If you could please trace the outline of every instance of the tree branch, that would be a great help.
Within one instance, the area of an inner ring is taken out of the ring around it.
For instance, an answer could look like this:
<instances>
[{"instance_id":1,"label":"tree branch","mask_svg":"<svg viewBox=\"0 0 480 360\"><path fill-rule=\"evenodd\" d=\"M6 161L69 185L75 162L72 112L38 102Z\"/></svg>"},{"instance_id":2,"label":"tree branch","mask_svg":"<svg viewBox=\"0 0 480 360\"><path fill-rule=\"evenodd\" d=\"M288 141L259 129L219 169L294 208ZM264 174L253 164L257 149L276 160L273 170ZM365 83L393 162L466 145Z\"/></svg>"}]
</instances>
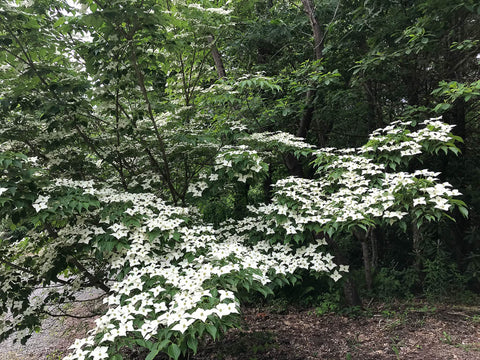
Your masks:
<instances>
[{"instance_id":1,"label":"tree branch","mask_svg":"<svg viewBox=\"0 0 480 360\"><path fill-rule=\"evenodd\" d=\"M89 279L91 283L95 285L99 288L103 290L108 293L111 291L109 287L105 284L101 282L98 278L89 272L75 257L71 256L70 256L68 257L67 258L67 263L69 262L76 267Z\"/></svg>"},{"instance_id":2,"label":"tree branch","mask_svg":"<svg viewBox=\"0 0 480 360\"><path fill-rule=\"evenodd\" d=\"M142 95L145 102L147 106L148 115L153 126L155 135L157 139L160 149L161 156L164 163L164 171L162 171L162 175L167 185L172 196L173 201L175 204L178 200L178 194L172 182L171 177L171 171L169 165L168 158L166 152L166 146L157 126L150 101L148 95L145 84L144 76L138 64L137 55L136 57L135 48L132 47L131 52L130 58L137 77L137 82L141 90ZM129 41L133 41L133 37L129 35L124 32L126 36Z\"/></svg>"}]
</instances>

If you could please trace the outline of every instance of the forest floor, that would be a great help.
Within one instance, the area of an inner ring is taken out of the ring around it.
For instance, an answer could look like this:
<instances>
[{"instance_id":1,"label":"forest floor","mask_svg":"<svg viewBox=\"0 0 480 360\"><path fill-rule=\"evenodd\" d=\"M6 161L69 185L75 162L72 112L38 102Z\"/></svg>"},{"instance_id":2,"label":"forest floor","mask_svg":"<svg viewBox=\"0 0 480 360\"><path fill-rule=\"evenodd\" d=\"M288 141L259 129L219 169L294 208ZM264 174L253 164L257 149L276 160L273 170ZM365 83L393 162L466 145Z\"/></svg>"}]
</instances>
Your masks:
<instances>
[{"instance_id":1,"label":"forest floor","mask_svg":"<svg viewBox=\"0 0 480 360\"><path fill-rule=\"evenodd\" d=\"M407 302L388 304L382 303L370 305L367 309L342 315L336 314L319 314L315 308L305 309L269 306L257 308L252 307L244 308L242 329L231 330L218 342L207 341L190 360L278 360L343 359L410 359L435 360L452 359L467 360L480 359L480 306L466 306L428 303L424 301L411 301ZM24 346L8 344L0 344L0 360L52 360L61 359L76 336L81 336L92 323L87 323L83 320L71 319L57 319L49 319L44 330L35 336Z\"/></svg>"},{"instance_id":2,"label":"forest floor","mask_svg":"<svg viewBox=\"0 0 480 360\"><path fill-rule=\"evenodd\" d=\"M377 359L413 359L430 360L452 359L467 360L480 359L480 307L433 305L421 302L390 305L380 304L371 308L364 313L344 315L332 314L317 315L315 308L300 310L293 308L279 313L270 309L247 309L244 314L245 324L243 330L231 330L220 342L207 344L194 359L199 360L213 359L258 360L265 360L356 359L364 360Z\"/></svg>"}]
</instances>

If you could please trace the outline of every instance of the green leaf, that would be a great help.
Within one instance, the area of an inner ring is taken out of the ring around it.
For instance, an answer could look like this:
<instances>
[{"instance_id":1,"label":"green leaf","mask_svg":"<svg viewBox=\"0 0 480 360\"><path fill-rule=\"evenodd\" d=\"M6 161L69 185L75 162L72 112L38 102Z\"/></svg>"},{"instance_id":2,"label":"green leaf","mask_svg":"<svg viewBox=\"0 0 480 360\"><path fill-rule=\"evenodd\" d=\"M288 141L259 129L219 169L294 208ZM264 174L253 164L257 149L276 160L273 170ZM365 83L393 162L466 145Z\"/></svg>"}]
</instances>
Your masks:
<instances>
[{"instance_id":1,"label":"green leaf","mask_svg":"<svg viewBox=\"0 0 480 360\"><path fill-rule=\"evenodd\" d=\"M462 215L466 218L468 218L468 209L462 206L459 206L458 209Z\"/></svg>"},{"instance_id":2,"label":"green leaf","mask_svg":"<svg viewBox=\"0 0 480 360\"><path fill-rule=\"evenodd\" d=\"M146 357L145 360L153 360L155 357L160 351L160 350L161 349L157 348L152 350L151 351Z\"/></svg>"},{"instance_id":3,"label":"green leaf","mask_svg":"<svg viewBox=\"0 0 480 360\"><path fill-rule=\"evenodd\" d=\"M136 338L135 343L138 345L142 347L145 347L146 349L147 345L147 344L145 340L137 339Z\"/></svg>"},{"instance_id":4,"label":"green leaf","mask_svg":"<svg viewBox=\"0 0 480 360\"><path fill-rule=\"evenodd\" d=\"M199 323L197 323L199 324L195 326L195 328L198 334L198 337L202 337L205 330L205 323L201 322Z\"/></svg>"},{"instance_id":5,"label":"green leaf","mask_svg":"<svg viewBox=\"0 0 480 360\"><path fill-rule=\"evenodd\" d=\"M181 353L179 346L173 343L168 347L167 353L170 357L176 360L178 359Z\"/></svg>"},{"instance_id":6,"label":"green leaf","mask_svg":"<svg viewBox=\"0 0 480 360\"><path fill-rule=\"evenodd\" d=\"M188 347L194 352L195 355L197 352L198 344L198 340L194 337L192 336L188 338L187 343Z\"/></svg>"},{"instance_id":7,"label":"green leaf","mask_svg":"<svg viewBox=\"0 0 480 360\"><path fill-rule=\"evenodd\" d=\"M165 339L159 343L155 344L155 348L159 349L159 351L160 351L166 348L166 347L170 342L170 340L169 339Z\"/></svg>"},{"instance_id":8,"label":"green leaf","mask_svg":"<svg viewBox=\"0 0 480 360\"><path fill-rule=\"evenodd\" d=\"M259 292L266 298L269 294L272 295L275 293L269 288L267 287L260 287L256 290Z\"/></svg>"},{"instance_id":9,"label":"green leaf","mask_svg":"<svg viewBox=\"0 0 480 360\"><path fill-rule=\"evenodd\" d=\"M64 24L66 20L66 17L61 17L54 23L54 27L58 27Z\"/></svg>"},{"instance_id":10,"label":"green leaf","mask_svg":"<svg viewBox=\"0 0 480 360\"><path fill-rule=\"evenodd\" d=\"M330 238L331 237L332 237L333 234L335 230L331 227L329 227L326 231Z\"/></svg>"},{"instance_id":11,"label":"green leaf","mask_svg":"<svg viewBox=\"0 0 480 360\"><path fill-rule=\"evenodd\" d=\"M207 332L211 335L213 340L216 340L217 333L217 329L214 325L208 324L207 323L206 328Z\"/></svg>"},{"instance_id":12,"label":"green leaf","mask_svg":"<svg viewBox=\"0 0 480 360\"><path fill-rule=\"evenodd\" d=\"M250 290L250 285L248 281L246 280L244 281L243 282L243 286L247 291L248 293Z\"/></svg>"}]
</instances>

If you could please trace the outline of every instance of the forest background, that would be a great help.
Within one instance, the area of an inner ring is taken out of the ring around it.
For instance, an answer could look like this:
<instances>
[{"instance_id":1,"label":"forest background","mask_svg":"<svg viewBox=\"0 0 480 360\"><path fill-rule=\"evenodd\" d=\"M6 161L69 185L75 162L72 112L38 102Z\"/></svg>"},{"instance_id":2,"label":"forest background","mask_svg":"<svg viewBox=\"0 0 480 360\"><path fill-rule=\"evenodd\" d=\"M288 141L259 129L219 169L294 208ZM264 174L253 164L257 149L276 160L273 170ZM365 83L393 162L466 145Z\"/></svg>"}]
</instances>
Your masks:
<instances>
[{"instance_id":1,"label":"forest background","mask_svg":"<svg viewBox=\"0 0 480 360\"><path fill-rule=\"evenodd\" d=\"M164 279L190 273L154 268L160 257L195 270L204 269L197 258L216 253L214 260L232 268L206 278L201 295L192 301L211 313L186 320L180 316L169 320L136 319L125 329L115 317L116 334L100 323L95 337L77 346L76 359L83 350L93 358L120 358L119 349L132 343L148 348L152 357L164 351L174 358L197 349L197 338L234 326L238 302L257 301L252 289L268 296L293 297L292 302L315 304L337 311L341 306L360 306L362 298L388 299L421 296L439 298L452 294L465 302L480 290L480 226L479 118L480 4L475 1L424 0L367 1L234 1L81 1L76 4L50 0L0 2L0 113L1 169L0 196L3 232L0 241L1 311L14 314L14 320L4 324L2 337L37 329L52 303L74 302L77 289L95 287L105 292L108 305L121 307L129 303L140 317L144 309L131 299L145 300L142 294L165 294L170 301L150 305L159 313L180 308L183 280L173 284ZM377 214L355 213L358 201L348 202L348 182L366 181L368 189L382 188L383 180L358 177L358 168L379 177L378 165L393 177L410 179L380 201L391 204ZM247 251L239 247L222 248L217 242L232 245L233 232L256 249L286 260L290 251L311 256L312 265L295 260L301 271L290 268L270 285L260 256L240 266L228 251ZM316 191L323 192L322 205L339 195L345 198L329 205L338 210L328 214L314 205ZM31 293L40 286L49 288L44 299L32 305ZM435 136L418 140L418 146L410 141L423 125ZM320 220L303 223L297 218L318 215ZM132 271L149 263L156 272ZM324 277L307 272L313 268L330 274ZM433 203L421 195L445 197ZM316 182L319 178L328 180L328 188ZM265 233L270 236L268 245L261 243ZM186 305L184 314L198 314ZM192 244L191 234L204 245Z\"/></svg>"}]
</instances>

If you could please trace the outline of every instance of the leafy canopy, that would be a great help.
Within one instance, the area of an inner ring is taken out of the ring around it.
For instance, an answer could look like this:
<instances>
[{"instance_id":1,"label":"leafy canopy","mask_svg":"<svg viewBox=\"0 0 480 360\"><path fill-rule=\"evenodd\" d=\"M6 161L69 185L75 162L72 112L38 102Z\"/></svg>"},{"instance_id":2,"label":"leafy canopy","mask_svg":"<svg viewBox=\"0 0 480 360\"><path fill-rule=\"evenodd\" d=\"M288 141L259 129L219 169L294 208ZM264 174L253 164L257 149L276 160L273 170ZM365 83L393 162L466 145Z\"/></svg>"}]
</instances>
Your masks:
<instances>
[{"instance_id":1,"label":"leafy canopy","mask_svg":"<svg viewBox=\"0 0 480 360\"><path fill-rule=\"evenodd\" d=\"M0 340L15 332L24 340L40 326L42 317L55 311L51 305L74 301L80 290L94 287L102 291L105 309L88 337L75 342L67 359L121 359L122 348L138 345L149 350L148 360L163 352L176 359L190 351L196 353L200 339L207 334L215 339L228 328L239 325L239 301L245 291L257 291L267 296L279 286L298 281L301 269L313 272L326 281L338 281L349 267L335 263L325 240L342 238L356 229L396 223L405 228L407 221L426 222L439 220L455 207L466 214L465 204L456 198L460 193L429 170L407 171L409 162L423 153L458 152L451 126L436 118L420 124L400 121L373 132L365 146L347 149L319 148L276 127L274 115L288 116L290 112L283 105L318 86L318 91L335 83L340 74L308 62L292 75L275 78L245 71L240 78L217 80L211 54L214 44L235 20L232 14L243 9L230 2L82 1L77 4L38 0L14 3L0 2L0 77L1 81L0 188L2 231L0 242L0 312L12 315L1 324ZM282 164L286 156L293 156L317 169L311 179L290 176ZM261 119L243 116L260 111ZM34 290L43 286L41 297Z\"/></svg>"}]
</instances>

